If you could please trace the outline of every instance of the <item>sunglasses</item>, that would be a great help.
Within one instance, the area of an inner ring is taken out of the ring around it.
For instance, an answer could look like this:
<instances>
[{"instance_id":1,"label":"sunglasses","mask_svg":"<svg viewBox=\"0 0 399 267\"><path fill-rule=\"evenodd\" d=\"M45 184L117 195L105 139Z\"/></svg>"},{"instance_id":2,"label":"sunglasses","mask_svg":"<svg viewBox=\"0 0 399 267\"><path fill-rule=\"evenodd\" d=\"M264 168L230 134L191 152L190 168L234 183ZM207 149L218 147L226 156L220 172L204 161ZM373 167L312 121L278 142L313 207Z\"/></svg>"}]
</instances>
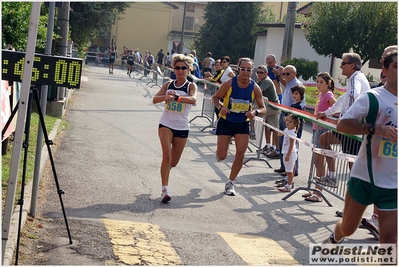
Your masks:
<instances>
[{"instance_id":1,"label":"sunglasses","mask_svg":"<svg viewBox=\"0 0 399 267\"><path fill-rule=\"evenodd\" d=\"M189 68L186 66L177 66L173 68L176 70L185 70Z\"/></svg>"},{"instance_id":2,"label":"sunglasses","mask_svg":"<svg viewBox=\"0 0 399 267\"><path fill-rule=\"evenodd\" d=\"M238 68L242 71L245 71L250 72L254 69L250 68L246 69L247 68Z\"/></svg>"},{"instance_id":3,"label":"sunglasses","mask_svg":"<svg viewBox=\"0 0 399 267\"><path fill-rule=\"evenodd\" d=\"M289 73L290 72L283 72L282 75L285 76L291 75L293 72Z\"/></svg>"},{"instance_id":4,"label":"sunglasses","mask_svg":"<svg viewBox=\"0 0 399 267\"><path fill-rule=\"evenodd\" d=\"M343 66L347 64L351 64L353 63L345 62L342 61L341 64L341 66Z\"/></svg>"},{"instance_id":5,"label":"sunglasses","mask_svg":"<svg viewBox=\"0 0 399 267\"><path fill-rule=\"evenodd\" d=\"M258 74L264 74L266 72L258 72L260 71L256 72Z\"/></svg>"}]
</instances>

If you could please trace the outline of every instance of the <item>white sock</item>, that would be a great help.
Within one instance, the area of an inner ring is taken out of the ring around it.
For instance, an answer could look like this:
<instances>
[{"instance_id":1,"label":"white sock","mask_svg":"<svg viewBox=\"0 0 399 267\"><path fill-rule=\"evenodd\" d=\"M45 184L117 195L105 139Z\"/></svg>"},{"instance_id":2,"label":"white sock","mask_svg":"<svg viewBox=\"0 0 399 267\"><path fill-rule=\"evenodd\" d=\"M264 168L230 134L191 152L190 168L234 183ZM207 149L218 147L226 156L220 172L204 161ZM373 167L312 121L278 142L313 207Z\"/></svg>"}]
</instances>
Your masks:
<instances>
[{"instance_id":1,"label":"white sock","mask_svg":"<svg viewBox=\"0 0 399 267\"><path fill-rule=\"evenodd\" d=\"M168 186L162 186L162 191L168 191Z\"/></svg>"},{"instance_id":2,"label":"white sock","mask_svg":"<svg viewBox=\"0 0 399 267\"><path fill-rule=\"evenodd\" d=\"M272 145L272 147L275 151L276 150L276 146L274 145Z\"/></svg>"}]
</instances>

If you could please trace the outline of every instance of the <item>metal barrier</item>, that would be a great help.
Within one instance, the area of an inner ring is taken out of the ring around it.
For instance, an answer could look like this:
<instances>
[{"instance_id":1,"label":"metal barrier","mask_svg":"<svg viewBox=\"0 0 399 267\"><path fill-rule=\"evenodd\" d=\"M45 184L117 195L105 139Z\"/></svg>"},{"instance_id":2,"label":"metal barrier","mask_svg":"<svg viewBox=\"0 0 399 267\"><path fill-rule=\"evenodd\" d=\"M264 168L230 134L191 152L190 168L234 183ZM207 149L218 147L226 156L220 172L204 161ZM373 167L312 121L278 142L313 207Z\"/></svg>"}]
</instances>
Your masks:
<instances>
[{"instance_id":1,"label":"metal barrier","mask_svg":"<svg viewBox=\"0 0 399 267\"><path fill-rule=\"evenodd\" d=\"M202 105L201 114L197 116L190 120L190 123L196 119L197 118L204 118L208 120L210 124L201 129L201 131L203 131L208 128L214 128L215 126L215 108L212 99L212 97L217 90L219 89L220 85L215 83L213 83L203 79L199 79L192 75L190 75L194 82L205 84L207 84L208 88L207 90L204 90L204 96Z\"/></svg>"},{"instance_id":2,"label":"metal barrier","mask_svg":"<svg viewBox=\"0 0 399 267\"><path fill-rule=\"evenodd\" d=\"M302 143L313 151L309 175L307 183L307 187L298 187L285 196L282 200L286 200L287 199L300 190L305 190L314 192L318 192L328 205L332 207L332 205L325 196L326 193L336 197L341 200L344 200L346 189L346 184L350 177L350 166L356 158L356 156L341 152L342 144L335 144L331 146L331 149L326 149L318 148L310 142L307 142L297 138L295 139ZM283 112L288 112L297 115L307 121L317 124L316 131L318 134L320 127L330 130L336 133L336 120L332 119L316 119L315 115L308 112L295 109L278 104L267 102L272 106L278 108ZM336 182L320 184L320 180L316 175L316 171L315 164L318 163L318 159L323 161L319 165L322 169L318 171L322 173L327 173L326 168L327 170L326 158L330 163L331 167L335 167L336 178ZM348 137L349 143L357 141L362 141L362 136L353 136L340 133L345 136ZM267 124L266 125L281 133L283 132ZM319 139L316 133L315 140ZM319 188L312 188L312 184L317 187ZM326 140L329 142L333 140Z\"/></svg>"},{"instance_id":3,"label":"metal barrier","mask_svg":"<svg viewBox=\"0 0 399 267\"><path fill-rule=\"evenodd\" d=\"M251 140L250 138L249 144L250 144L256 147L256 157L252 157L244 161L243 165L252 160L263 161L271 168L273 167L270 164L267 159L263 158L260 157L261 153L262 143L264 135L264 132L265 126L263 123L264 118L262 117L256 117L259 118L254 120L254 129L256 137L256 140Z\"/></svg>"}]
</instances>

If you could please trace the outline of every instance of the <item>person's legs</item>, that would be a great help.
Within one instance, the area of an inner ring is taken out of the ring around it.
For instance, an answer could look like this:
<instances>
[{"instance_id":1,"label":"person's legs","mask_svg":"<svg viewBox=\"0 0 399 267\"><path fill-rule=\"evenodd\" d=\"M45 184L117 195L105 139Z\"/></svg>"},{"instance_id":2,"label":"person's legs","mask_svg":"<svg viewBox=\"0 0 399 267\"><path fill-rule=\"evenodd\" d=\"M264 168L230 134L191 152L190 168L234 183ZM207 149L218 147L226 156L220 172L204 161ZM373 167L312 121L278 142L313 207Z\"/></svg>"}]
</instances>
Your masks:
<instances>
[{"instance_id":1,"label":"person's legs","mask_svg":"<svg viewBox=\"0 0 399 267\"><path fill-rule=\"evenodd\" d=\"M235 135L234 136L235 140L236 152L234 161L232 165L230 174L229 179L229 180L234 181L242 167L245 155L246 150L248 146L249 140L249 136L246 134L237 134Z\"/></svg>"},{"instance_id":2,"label":"person's legs","mask_svg":"<svg viewBox=\"0 0 399 267\"><path fill-rule=\"evenodd\" d=\"M390 243L397 244L397 210L390 211L378 210L379 228L379 243ZM345 211L344 215L346 213L346 209Z\"/></svg>"},{"instance_id":3,"label":"person's legs","mask_svg":"<svg viewBox=\"0 0 399 267\"><path fill-rule=\"evenodd\" d=\"M170 171L171 167L172 157L172 148L173 134L170 128L163 127L159 128L158 132L162 150L162 160L160 169L162 186L167 186L168 184Z\"/></svg>"},{"instance_id":4,"label":"person's legs","mask_svg":"<svg viewBox=\"0 0 399 267\"><path fill-rule=\"evenodd\" d=\"M218 162L227 158L230 141L232 137L233 136L227 135L218 135L217 138L217 146L216 155Z\"/></svg>"},{"instance_id":5,"label":"person's legs","mask_svg":"<svg viewBox=\"0 0 399 267\"><path fill-rule=\"evenodd\" d=\"M171 160L171 167L176 167L181 157L183 151L185 147L187 140L187 138L174 137L172 141Z\"/></svg>"},{"instance_id":6,"label":"person's legs","mask_svg":"<svg viewBox=\"0 0 399 267\"><path fill-rule=\"evenodd\" d=\"M362 216L367 206L361 204L357 202L353 199L347 190L345 197L344 212L342 220L338 221L335 227L334 234L335 232L335 241L339 241L344 237L352 235L358 228L362 218Z\"/></svg>"},{"instance_id":7,"label":"person's legs","mask_svg":"<svg viewBox=\"0 0 399 267\"><path fill-rule=\"evenodd\" d=\"M282 149L283 141L284 136L279 136L279 142L280 160L280 170L285 170L283 158L283 154L281 153ZM285 113L281 113L280 115L279 122L279 128L282 132L286 127L284 120Z\"/></svg>"},{"instance_id":8,"label":"person's legs","mask_svg":"<svg viewBox=\"0 0 399 267\"><path fill-rule=\"evenodd\" d=\"M320 135L320 139L319 140L321 148L324 149L332 150L331 144L340 144L341 142L333 133L331 130ZM325 175L324 164L324 159L322 159L317 162L316 167L316 172L321 174L323 175L318 177L321 177ZM335 159L330 157L326 157L326 161L328 166L328 170L331 172L335 172ZM320 157L324 158L324 155Z\"/></svg>"}]
</instances>

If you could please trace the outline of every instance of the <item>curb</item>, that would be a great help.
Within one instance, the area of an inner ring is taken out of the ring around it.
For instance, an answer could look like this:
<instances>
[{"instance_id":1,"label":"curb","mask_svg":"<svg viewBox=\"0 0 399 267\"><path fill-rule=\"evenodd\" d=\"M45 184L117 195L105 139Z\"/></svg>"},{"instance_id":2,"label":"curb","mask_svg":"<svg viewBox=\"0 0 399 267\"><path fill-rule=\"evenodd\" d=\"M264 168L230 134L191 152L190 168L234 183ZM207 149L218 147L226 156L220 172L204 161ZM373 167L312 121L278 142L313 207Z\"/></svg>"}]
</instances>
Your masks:
<instances>
[{"instance_id":1,"label":"curb","mask_svg":"<svg viewBox=\"0 0 399 267\"><path fill-rule=\"evenodd\" d=\"M11 224L10 229L10 236L7 242L6 248L5 252L3 265L7 266L14 265L11 262L13 258L14 251L16 247L18 235L18 228L20 212L20 207L16 206L12 216ZM31 206L31 200L33 180L25 185L25 192L24 197L22 214L21 223L21 229L22 229L27 219ZM48 153L46 144L42 148L41 163L40 165L39 180L47 163L49 159ZM51 131L48 136L50 140L55 140L61 121L61 119L57 119L52 130Z\"/></svg>"}]
</instances>

